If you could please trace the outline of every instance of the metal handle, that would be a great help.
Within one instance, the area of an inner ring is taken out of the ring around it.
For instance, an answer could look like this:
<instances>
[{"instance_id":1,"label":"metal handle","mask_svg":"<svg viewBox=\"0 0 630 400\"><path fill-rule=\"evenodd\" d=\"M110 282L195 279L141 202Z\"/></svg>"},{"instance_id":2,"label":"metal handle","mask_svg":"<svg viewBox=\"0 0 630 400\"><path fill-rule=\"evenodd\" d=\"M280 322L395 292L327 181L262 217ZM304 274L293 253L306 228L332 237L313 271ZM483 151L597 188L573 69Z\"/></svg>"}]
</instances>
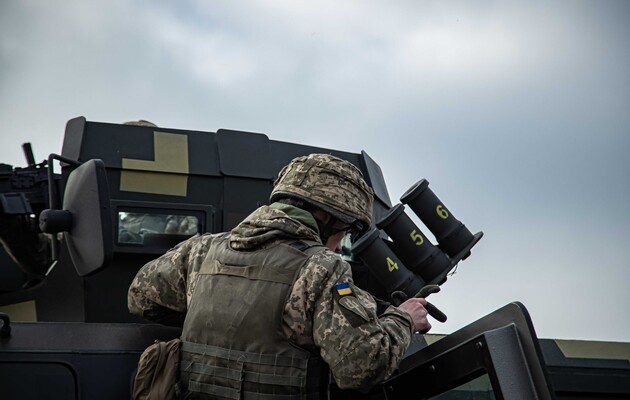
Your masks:
<instances>
[{"instance_id":1,"label":"metal handle","mask_svg":"<svg viewBox=\"0 0 630 400\"><path fill-rule=\"evenodd\" d=\"M10 336L11 334L10 320L9 316L5 313L0 313L0 318L3 322L2 326L0 328L0 338L5 338Z\"/></svg>"},{"instance_id":2,"label":"metal handle","mask_svg":"<svg viewBox=\"0 0 630 400\"><path fill-rule=\"evenodd\" d=\"M426 307L427 313L440 322L444 322L447 320L447 316L440 310L436 306L431 303L427 302ZM430 294L440 292L440 286L436 284L432 284L422 287L414 297L419 298L427 298ZM400 291L396 291L391 294L391 296L397 306L409 298L404 292Z\"/></svg>"}]
</instances>

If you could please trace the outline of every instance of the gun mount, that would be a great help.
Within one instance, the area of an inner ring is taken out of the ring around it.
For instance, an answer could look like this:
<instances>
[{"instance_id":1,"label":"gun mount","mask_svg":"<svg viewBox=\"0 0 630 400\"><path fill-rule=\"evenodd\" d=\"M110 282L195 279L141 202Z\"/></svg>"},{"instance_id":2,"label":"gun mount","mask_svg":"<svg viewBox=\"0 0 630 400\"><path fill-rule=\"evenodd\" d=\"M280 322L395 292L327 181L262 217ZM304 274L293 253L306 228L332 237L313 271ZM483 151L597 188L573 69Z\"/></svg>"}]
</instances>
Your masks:
<instances>
[{"instance_id":1,"label":"gun mount","mask_svg":"<svg viewBox=\"0 0 630 400\"><path fill-rule=\"evenodd\" d=\"M49 184L60 185L60 175L48 176L48 164L46 160L36 165L31 143L24 143L23 149L27 163L26 167L22 168L0 163L0 259L3 265L9 265L9 257L17 268L3 267L4 279L0 280L0 293L35 285L41 281L51 264L50 241L38 228L37 217L42 210L49 207Z\"/></svg>"}]
</instances>

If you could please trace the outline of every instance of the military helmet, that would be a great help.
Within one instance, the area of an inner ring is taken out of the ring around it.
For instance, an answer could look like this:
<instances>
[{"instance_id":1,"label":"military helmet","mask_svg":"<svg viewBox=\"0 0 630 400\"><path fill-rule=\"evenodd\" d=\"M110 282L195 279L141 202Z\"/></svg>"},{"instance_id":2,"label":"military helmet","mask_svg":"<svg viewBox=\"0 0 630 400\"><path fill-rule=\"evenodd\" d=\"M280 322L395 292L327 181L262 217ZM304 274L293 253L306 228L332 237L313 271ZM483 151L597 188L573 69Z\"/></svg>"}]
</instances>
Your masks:
<instances>
[{"instance_id":1,"label":"military helmet","mask_svg":"<svg viewBox=\"0 0 630 400\"><path fill-rule=\"evenodd\" d=\"M363 224L365 226L354 226L360 230L365 230L370 227L373 201L373 189L367 185L360 170L350 162L328 154L312 154L295 158L281 170L272 190L270 197L271 202L287 197L300 199L327 212L344 223L359 225Z\"/></svg>"},{"instance_id":2,"label":"military helmet","mask_svg":"<svg viewBox=\"0 0 630 400\"><path fill-rule=\"evenodd\" d=\"M123 123L123 124L128 125L145 126L158 128L156 127L158 126L151 122L146 120L140 119L141 120L133 121L128 121Z\"/></svg>"}]
</instances>

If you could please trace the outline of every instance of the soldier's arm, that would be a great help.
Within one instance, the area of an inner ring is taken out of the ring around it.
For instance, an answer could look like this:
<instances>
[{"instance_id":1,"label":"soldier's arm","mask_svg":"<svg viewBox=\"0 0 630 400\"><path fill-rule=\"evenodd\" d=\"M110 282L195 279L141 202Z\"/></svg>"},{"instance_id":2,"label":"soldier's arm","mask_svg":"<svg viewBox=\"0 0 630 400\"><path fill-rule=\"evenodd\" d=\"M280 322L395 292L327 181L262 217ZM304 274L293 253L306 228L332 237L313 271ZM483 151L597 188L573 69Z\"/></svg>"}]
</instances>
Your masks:
<instances>
[{"instance_id":1,"label":"soldier's arm","mask_svg":"<svg viewBox=\"0 0 630 400\"><path fill-rule=\"evenodd\" d=\"M321 281L321 296L314 301L313 340L324 360L329 364L337 385L343 389L365 389L382 382L393 374L410 343L412 322L408 314L393 307L387 308L384 313L377 315L377 303L370 294L355 286L352 280L350 266L335 255L332 268L324 268L330 274Z\"/></svg>"},{"instance_id":2,"label":"soldier's arm","mask_svg":"<svg viewBox=\"0 0 630 400\"><path fill-rule=\"evenodd\" d=\"M128 291L128 307L130 312L141 316L152 321L175 326L182 326L187 309L187 305L197 273L207 252L207 247L210 235L197 235L181 243L160 257L145 264L137 273Z\"/></svg>"}]
</instances>

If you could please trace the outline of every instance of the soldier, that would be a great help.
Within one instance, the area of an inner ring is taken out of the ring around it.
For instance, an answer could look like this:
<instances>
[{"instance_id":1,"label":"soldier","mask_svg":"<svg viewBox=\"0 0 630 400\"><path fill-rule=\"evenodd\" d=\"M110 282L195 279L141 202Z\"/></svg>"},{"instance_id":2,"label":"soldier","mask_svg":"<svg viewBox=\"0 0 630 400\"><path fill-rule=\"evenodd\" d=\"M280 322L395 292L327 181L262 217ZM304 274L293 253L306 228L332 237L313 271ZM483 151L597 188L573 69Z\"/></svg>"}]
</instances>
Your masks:
<instances>
[{"instance_id":1,"label":"soldier","mask_svg":"<svg viewBox=\"0 0 630 400\"><path fill-rule=\"evenodd\" d=\"M269 205L261 206L228 233L196 235L142 268L130 286L128 298L129 311L151 320L172 325L183 324L179 386L192 398L279 398L296 399L327 398L329 368L338 387L365 390L391 376L408 347L413 333L430 329L424 299L412 298L397 307L389 305L378 313L376 299L353 283L350 265L337 254L340 242L347 233L359 234L370 226L373 194L359 170L349 162L327 154L313 154L296 158L283 168L274 184Z\"/></svg>"}]
</instances>

